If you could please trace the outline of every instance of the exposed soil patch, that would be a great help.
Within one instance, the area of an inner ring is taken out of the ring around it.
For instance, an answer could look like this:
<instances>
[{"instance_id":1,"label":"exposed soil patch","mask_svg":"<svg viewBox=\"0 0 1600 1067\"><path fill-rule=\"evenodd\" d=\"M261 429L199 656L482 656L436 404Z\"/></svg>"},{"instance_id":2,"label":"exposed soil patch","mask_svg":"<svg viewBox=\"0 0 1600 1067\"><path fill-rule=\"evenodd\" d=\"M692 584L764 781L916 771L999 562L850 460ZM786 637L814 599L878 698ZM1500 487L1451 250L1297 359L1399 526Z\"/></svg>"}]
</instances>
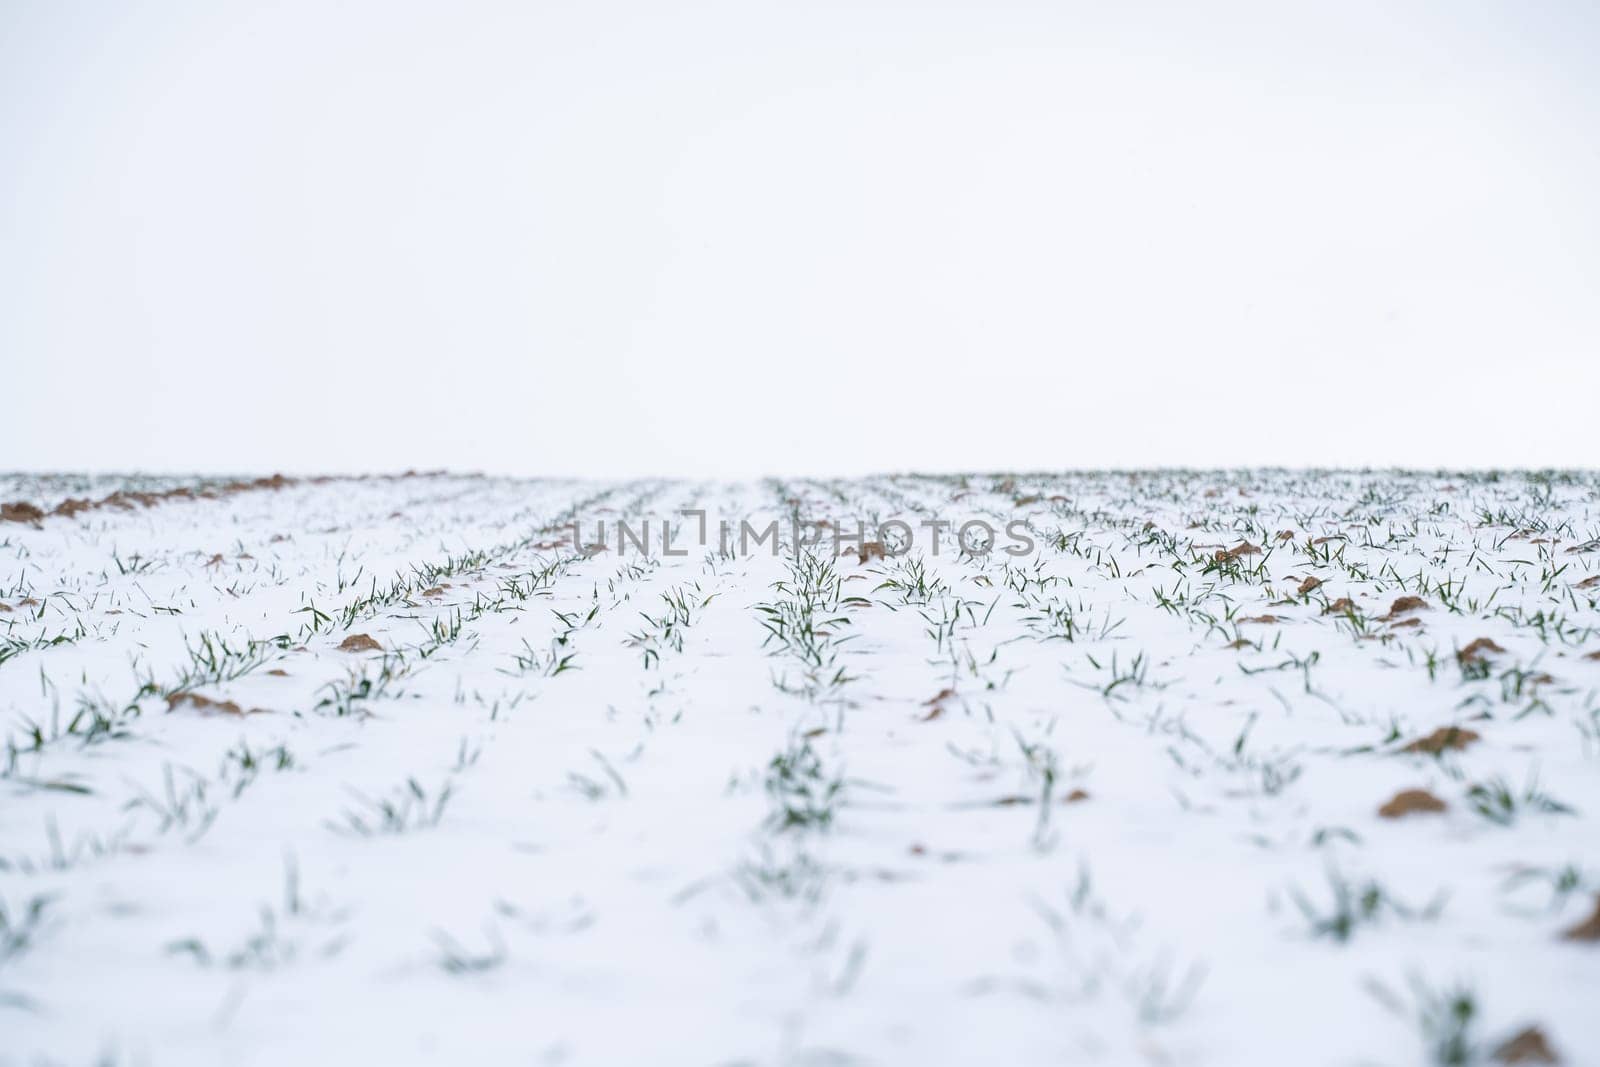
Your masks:
<instances>
[{"instance_id":1,"label":"exposed soil patch","mask_svg":"<svg viewBox=\"0 0 1600 1067\"><path fill-rule=\"evenodd\" d=\"M1394 819L1417 813L1439 813L1447 810L1447 804L1442 800L1428 791L1419 789L1407 789L1399 792L1378 809L1378 814L1384 818Z\"/></svg>"},{"instance_id":2,"label":"exposed soil patch","mask_svg":"<svg viewBox=\"0 0 1600 1067\"><path fill-rule=\"evenodd\" d=\"M1347 597L1341 597L1329 603L1324 609L1324 614L1341 613L1351 613L1356 612L1357 608L1353 601Z\"/></svg>"},{"instance_id":3,"label":"exposed soil patch","mask_svg":"<svg viewBox=\"0 0 1600 1067\"><path fill-rule=\"evenodd\" d=\"M6 521L28 523L38 523L46 514L38 507L23 501L0 503L0 521Z\"/></svg>"},{"instance_id":4,"label":"exposed soil patch","mask_svg":"<svg viewBox=\"0 0 1600 1067\"><path fill-rule=\"evenodd\" d=\"M206 713L227 714L241 717L250 714L266 713L267 709L258 708L244 709L236 702L229 700L216 700L192 691L185 691L171 694L167 698L169 712L188 706Z\"/></svg>"},{"instance_id":5,"label":"exposed soil patch","mask_svg":"<svg viewBox=\"0 0 1600 1067\"><path fill-rule=\"evenodd\" d=\"M348 636L337 646L340 651L355 653L373 651L383 651L382 647L375 639L365 634L353 634Z\"/></svg>"},{"instance_id":6,"label":"exposed soil patch","mask_svg":"<svg viewBox=\"0 0 1600 1067\"><path fill-rule=\"evenodd\" d=\"M1560 1062L1541 1029L1536 1026L1530 1026L1521 1031L1496 1048L1491 1057L1498 1062L1511 1064L1520 1063L1555 1064Z\"/></svg>"},{"instance_id":7,"label":"exposed soil patch","mask_svg":"<svg viewBox=\"0 0 1600 1067\"><path fill-rule=\"evenodd\" d=\"M1590 942L1600 942L1600 894L1596 894L1594 905L1594 911L1588 918L1565 931L1562 936L1566 940Z\"/></svg>"},{"instance_id":8,"label":"exposed soil patch","mask_svg":"<svg viewBox=\"0 0 1600 1067\"><path fill-rule=\"evenodd\" d=\"M1460 650L1457 654L1459 660L1466 662L1484 659L1486 654L1499 653L1504 653L1505 649L1489 638L1481 637L1474 640Z\"/></svg>"},{"instance_id":9,"label":"exposed soil patch","mask_svg":"<svg viewBox=\"0 0 1600 1067\"><path fill-rule=\"evenodd\" d=\"M1388 614L1382 618L1385 622L1396 618L1401 615L1409 612L1428 609L1429 605L1422 598L1414 596L1401 596L1393 602Z\"/></svg>"},{"instance_id":10,"label":"exposed soil patch","mask_svg":"<svg viewBox=\"0 0 1600 1067\"><path fill-rule=\"evenodd\" d=\"M1401 751L1411 753L1438 754L1447 750L1461 750L1482 738L1477 732L1464 727L1451 726L1438 728L1427 736L1410 741Z\"/></svg>"},{"instance_id":11,"label":"exposed soil patch","mask_svg":"<svg viewBox=\"0 0 1600 1067\"><path fill-rule=\"evenodd\" d=\"M1313 576L1304 579L1298 586L1298 594L1305 595L1318 588L1323 584L1322 580Z\"/></svg>"}]
</instances>

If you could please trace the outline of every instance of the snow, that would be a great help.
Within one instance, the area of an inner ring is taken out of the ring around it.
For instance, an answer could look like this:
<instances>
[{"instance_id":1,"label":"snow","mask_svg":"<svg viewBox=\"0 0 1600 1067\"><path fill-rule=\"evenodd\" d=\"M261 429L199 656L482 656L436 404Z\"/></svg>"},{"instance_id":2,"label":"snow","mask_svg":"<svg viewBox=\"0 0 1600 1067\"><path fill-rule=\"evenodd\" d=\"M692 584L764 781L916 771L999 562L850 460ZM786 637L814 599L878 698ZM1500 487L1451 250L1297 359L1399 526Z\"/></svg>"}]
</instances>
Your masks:
<instances>
[{"instance_id":1,"label":"snow","mask_svg":"<svg viewBox=\"0 0 1600 1067\"><path fill-rule=\"evenodd\" d=\"M1449 1062L1450 1027L1422 1021L1437 997L1471 992L1459 1062L1484 1062L1512 1033L1537 1025L1566 1063L1600 1062L1600 943L1564 937L1600 900L1600 581L1600 479L1590 475L1261 472L1102 473L733 483L545 481L443 476L327 480L0 526L0 832L0 1064L226 1062L1395 1064ZM830 528L897 518L917 532L904 556L835 559ZM699 509L716 522L781 523L783 553L695 545ZM1001 533L987 556L931 549L922 521L985 519ZM7 476L7 492L42 505L115 482ZM1378 888L1344 940L1316 923L1334 917L1335 883ZM1448 810L1381 819L1378 806L1406 788L1428 789ZM1405 752L1406 743L1455 725L1480 735L1460 750ZM649 520L656 552L618 551L615 524ZM1512 811L1474 811L1473 786L1508 785ZM1024 518L1036 551L1009 556L1006 524ZM1481 637L1504 649L1461 661L1455 652ZM661 523L677 523L674 557L659 552ZM1402 595L1428 605L1385 618ZM382 650L340 651L358 633Z\"/></svg>"}]
</instances>

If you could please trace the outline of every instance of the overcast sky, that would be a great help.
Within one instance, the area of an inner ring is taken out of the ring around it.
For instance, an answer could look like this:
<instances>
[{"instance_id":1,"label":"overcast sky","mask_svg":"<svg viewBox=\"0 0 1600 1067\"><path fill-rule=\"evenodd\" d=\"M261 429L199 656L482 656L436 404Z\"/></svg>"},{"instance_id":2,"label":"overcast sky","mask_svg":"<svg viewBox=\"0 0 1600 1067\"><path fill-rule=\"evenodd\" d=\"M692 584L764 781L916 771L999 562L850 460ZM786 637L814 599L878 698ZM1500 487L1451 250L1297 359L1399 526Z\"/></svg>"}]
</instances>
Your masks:
<instances>
[{"instance_id":1,"label":"overcast sky","mask_svg":"<svg viewBox=\"0 0 1600 1067\"><path fill-rule=\"evenodd\" d=\"M1600 3L1249 3L841 2L157 3L0 0L0 469L343 471L436 467L536 474L742 474L1214 464L1600 465Z\"/></svg>"}]
</instances>

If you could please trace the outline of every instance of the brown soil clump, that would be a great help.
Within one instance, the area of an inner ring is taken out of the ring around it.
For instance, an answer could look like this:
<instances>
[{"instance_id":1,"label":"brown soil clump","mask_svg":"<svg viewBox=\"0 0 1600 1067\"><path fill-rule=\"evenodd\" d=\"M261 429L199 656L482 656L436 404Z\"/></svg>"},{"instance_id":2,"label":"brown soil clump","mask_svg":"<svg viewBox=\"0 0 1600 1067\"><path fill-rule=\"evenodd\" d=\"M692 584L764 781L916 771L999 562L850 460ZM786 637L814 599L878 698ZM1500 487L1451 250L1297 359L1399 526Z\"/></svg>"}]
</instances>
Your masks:
<instances>
[{"instance_id":1,"label":"brown soil clump","mask_svg":"<svg viewBox=\"0 0 1600 1067\"><path fill-rule=\"evenodd\" d=\"M1593 913L1585 920L1565 931L1562 936L1565 940L1593 942L1600 941L1600 895L1596 895Z\"/></svg>"},{"instance_id":2,"label":"brown soil clump","mask_svg":"<svg viewBox=\"0 0 1600 1067\"><path fill-rule=\"evenodd\" d=\"M1225 562L1238 559L1246 556L1260 554L1262 549L1246 541L1242 541L1231 549L1217 549L1214 558L1214 562Z\"/></svg>"},{"instance_id":3,"label":"brown soil clump","mask_svg":"<svg viewBox=\"0 0 1600 1067\"><path fill-rule=\"evenodd\" d=\"M247 710L232 700L216 700L192 691L184 691L171 694L167 697L169 713L187 705L204 712L225 714L243 717L248 714L264 713L266 709L254 708Z\"/></svg>"},{"instance_id":4,"label":"brown soil clump","mask_svg":"<svg viewBox=\"0 0 1600 1067\"><path fill-rule=\"evenodd\" d=\"M1259 616L1243 617L1238 620L1244 623L1263 623L1268 624L1277 623L1283 621L1282 617L1277 616L1270 614L1264 614Z\"/></svg>"},{"instance_id":5,"label":"brown soil clump","mask_svg":"<svg viewBox=\"0 0 1600 1067\"><path fill-rule=\"evenodd\" d=\"M1388 615L1384 616L1384 621L1388 621L1402 614L1413 611L1427 609L1429 606L1426 601L1419 597L1413 596L1401 596L1392 603Z\"/></svg>"},{"instance_id":6,"label":"brown soil clump","mask_svg":"<svg viewBox=\"0 0 1600 1067\"><path fill-rule=\"evenodd\" d=\"M1313 576L1309 576L1302 581L1298 587L1298 594L1305 595L1318 588L1323 584L1322 580Z\"/></svg>"},{"instance_id":7,"label":"brown soil clump","mask_svg":"<svg viewBox=\"0 0 1600 1067\"><path fill-rule=\"evenodd\" d=\"M1483 659L1486 653L1504 653L1505 649L1489 638L1480 637L1474 640L1460 650L1457 654L1458 659L1464 662Z\"/></svg>"},{"instance_id":8,"label":"brown soil clump","mask_svg":"<svg viewBox=\"0 0 1600 1067\"><path fill-rule=\"evenodd\" d=\"M340 651L353 652L382 651L382 646L370 636L365 634L353 634L348 636L337 646Z\"/></svg>"},{"instance_id":9,"label":"brown soil clump","mask_svg":"<svg viewBox=\"0 0 1600 1067\"><path fill-rule=\"evenodd\" d=\"M1447 810L1446 803L1428 791L1419 789L1407 789L1399 792L1377 810L1382 818L1394 819L1415 813L1439 813Z\"/></svg>"},{"instance_id":10,"label":"brown soil clump","mask_svg":"<svg viewBox=\"0 0 1600 1067\"><path fill-rule=\"evenodd\" d=\"M1592 588L1600 586L1600 575L1595 575L1576 583L1576 588L1585 589Z\"/></svg>"},{"instance_id":11,"label":"brown soil clump","mask_svg":"<svg viewBox=\"0 0 1600 1067\"><path fill-rule=\"evenodd\" d=\"M1353 601L1347 597L1341 597L1329 603L1324 610L1323 614L1338 613L1346 613L1355 612L1357 609Z\"/></svg>"},{"instance_id":12,"label":"brown soil clump","mask_svg":"<svg viewBox=\"0 0 1600 1067\"><path fill-rule=\"evenodd\" d=\"M0 503L0 521L6 521L37 524L44 516L44 512L34 505L24 501Z\"/></svg>"},{"instance_id":13,"label":"brown soil clump","mask_svg":"<svg viewBox=\"0 0 1600 1067\"><path fill-rule=\"evenodd\" d=\"M1536 1026L1530 1026L1519 1032L1495 1049L1491 1057L1498 1062L1511 1064L1528 1063L1556 1064L1560 1062L1541 1029Z\"/></svg>"},{"instance_id":14,"label":"brown soil clump","mask_svg":"<svg viewBox=\"0 0 1600 1067\"><path fill-rule=\"evenodd\" d=\"M1471 729L1455 726L1438 728L1427 736L1411 741L1401 751L1409 753L1424 753L1436 755L1447 750L1463 750L1470 744L1481 739L1481 735Z\"/></svg>"},{"instance_id":15,"label":"brown soil clump","mask_svg":"<svg viewBox=\"0 0 1600 1067\"><path fill-rule=\"evenodd\" d=\"M884 559L886 555L886 547L883 542L864 542L858 550L858 563L864 564L874 559Z\"/></svg>"}]
</instances>

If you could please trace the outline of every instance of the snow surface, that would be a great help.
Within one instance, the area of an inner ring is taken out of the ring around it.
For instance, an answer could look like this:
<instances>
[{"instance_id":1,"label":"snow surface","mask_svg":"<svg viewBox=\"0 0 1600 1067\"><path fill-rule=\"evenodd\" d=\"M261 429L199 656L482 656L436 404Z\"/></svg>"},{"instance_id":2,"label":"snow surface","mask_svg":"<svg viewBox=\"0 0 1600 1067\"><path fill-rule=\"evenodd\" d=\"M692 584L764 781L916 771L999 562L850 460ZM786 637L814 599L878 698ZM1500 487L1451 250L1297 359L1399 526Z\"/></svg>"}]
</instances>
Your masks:
<instances>
[{"instance_id":1,"label":"snow surface","mask_svg":"<svg viewBox=\"0 0 1600 1067\"><path fill-rule=\"evenodd\" d=\"M1396 1064L1487 1061L1506 1037L1536 1025L1567 1064L1600 1063L1600 942L1563 937L1592 913L1600 886L1600 581L1600 481L1594 477L1256 472L630 484L447 477L353 479L0 525L0 867L0 1063L915 1063ZM836 560L828 522L1028 519L1034 554L932 552L922 528L903 557ZM801 523L817 544L723 552L695 545L688 508L731 521ZM1448 809L1387 820L1377 809L1402 789L1427 789ZM1457 725L1478 739L1436 754L1403 751L1409 742ZM650 518L654 552L618 551L614 523ZM1439 1013L1458 992L1473 1006L1459 1028ZM608 549L573 552L571 521L587 546L606 521ZM677 522L676 557L660 553L661 522ZM1504 649L1457 657L1478 637ZM340 651L358 633L381 650ZM1337 887L1353 893L1340 929ZM1427 605L1390 614L1403 595Z\"/></svg>"}]
</instances>

